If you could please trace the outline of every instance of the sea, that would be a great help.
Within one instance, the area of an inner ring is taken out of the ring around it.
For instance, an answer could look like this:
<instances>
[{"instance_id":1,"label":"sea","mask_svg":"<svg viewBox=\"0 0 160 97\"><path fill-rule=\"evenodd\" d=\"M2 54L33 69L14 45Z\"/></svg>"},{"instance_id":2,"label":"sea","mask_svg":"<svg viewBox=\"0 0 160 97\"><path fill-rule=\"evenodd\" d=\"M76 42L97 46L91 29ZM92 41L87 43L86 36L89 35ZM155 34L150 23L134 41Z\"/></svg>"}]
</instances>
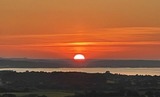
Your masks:
<instances>
[{"instance_id":1,"label":"sea","mask_svg":"<svg viewBox=\"0 0 160 97\"><path fill-rule=\"evenodd\" d=\"M0 68L0 71L8 71L12 70L10 71L23 72L29 71L32 72L30 71L39 72L78 72L93 73L106 73L104 72L109 71L114 74L132 75L149 75L153 76L155 75L160 76L160 68Z\"/></svg>"}]
</instances>

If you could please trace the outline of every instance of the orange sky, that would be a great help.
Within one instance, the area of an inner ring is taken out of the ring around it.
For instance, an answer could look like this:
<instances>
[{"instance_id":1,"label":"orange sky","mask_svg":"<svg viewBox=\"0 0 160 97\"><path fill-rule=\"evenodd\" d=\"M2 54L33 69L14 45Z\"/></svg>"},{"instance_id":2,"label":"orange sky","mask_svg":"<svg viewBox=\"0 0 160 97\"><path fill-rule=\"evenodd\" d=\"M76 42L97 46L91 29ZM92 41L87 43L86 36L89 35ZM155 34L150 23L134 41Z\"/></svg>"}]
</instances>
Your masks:
<instances>
[{"instance_id":1,"label":"orange sky","mask_svg":"<svg viewBox=\"0 0 160 97\"><path fill-rule=\"evenodd\" d=\"M160 59L160 12L160 0L94 0L0 0L0 57L17 57L40 58L73 58L74 54L80 53L84 54L88 59L92 58L121 59Z\"/></svg>"}]
</instances>

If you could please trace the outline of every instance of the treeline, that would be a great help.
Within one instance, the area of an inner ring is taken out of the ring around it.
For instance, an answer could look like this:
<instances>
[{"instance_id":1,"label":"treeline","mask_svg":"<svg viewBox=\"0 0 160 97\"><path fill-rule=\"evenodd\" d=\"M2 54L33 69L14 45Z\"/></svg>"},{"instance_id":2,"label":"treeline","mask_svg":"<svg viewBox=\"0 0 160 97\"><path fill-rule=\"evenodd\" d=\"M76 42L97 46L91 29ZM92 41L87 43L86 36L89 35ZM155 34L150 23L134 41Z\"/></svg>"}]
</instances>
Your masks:
<instances>
[{"instance_id":1,"label":"treeline","mask_svg":"<svg viewBox=\"0 0 160 97\"><path fill-rule=\"evenodd\" d=\"M34 90L46 90L44 89L51 90L73 90L82 91L87 90L106 91L118 91L124 89L134 89L142 91L155 90L160 90L160 76L147 76L138 75L132 76L116 74L112 74L108 71L105 73L92 73L72 72L48 72L50 73L44 72L27 72L19 73L12 71L1 71L0 74L0 92L28 92Z\"/></svg>"}]
</instances>

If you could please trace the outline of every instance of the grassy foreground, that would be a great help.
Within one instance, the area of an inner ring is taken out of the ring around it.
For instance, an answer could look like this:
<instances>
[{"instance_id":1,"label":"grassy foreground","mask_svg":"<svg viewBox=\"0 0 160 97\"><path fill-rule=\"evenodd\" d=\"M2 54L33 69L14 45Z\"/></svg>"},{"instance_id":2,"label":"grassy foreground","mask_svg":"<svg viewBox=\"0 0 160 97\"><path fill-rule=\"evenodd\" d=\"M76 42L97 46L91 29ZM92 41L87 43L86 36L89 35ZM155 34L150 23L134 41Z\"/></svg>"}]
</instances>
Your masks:
<instances>
[{"instance_id":1,"label":"grassy foreground","mask_svg":"<svg viewBox=\"0 0 160 97\"><path fill-rule=\"evenodd\" d=\"M39 91L39 92L20 92L20 93L7 93L7 94L15 94L17 97L21 97L26 95L29 95L29 94L36 94L41 96L41 95L46 95L47 97L65 97L65 96L70 96L70 95L73 95L73 93L70 92L64 92L64 91L42 91L42 92ZM2 93L0 93L0 95L2 95ZM3 94L4 94L4 93Z\"/></svg>"}]
</instances>

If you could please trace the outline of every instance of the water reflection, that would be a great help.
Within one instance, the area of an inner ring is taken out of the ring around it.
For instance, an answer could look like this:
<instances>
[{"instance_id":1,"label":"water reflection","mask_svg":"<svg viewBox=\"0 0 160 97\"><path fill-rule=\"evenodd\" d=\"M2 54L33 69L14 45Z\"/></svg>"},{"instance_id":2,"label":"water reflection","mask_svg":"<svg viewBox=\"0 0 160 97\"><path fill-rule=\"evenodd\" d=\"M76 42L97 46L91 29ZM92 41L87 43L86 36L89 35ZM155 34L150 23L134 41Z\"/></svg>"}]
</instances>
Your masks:
<instances>
[{"instance_id":1,"label":"water reflection","mask_svg":"<svg viewBox=\"0 0 160 97\"><path fill-rule=\"evenodd\" d=\"M160 68L2 68L0 69L1 71L4 70L11 70L19 72L32 71L38 71L51 72L55 71L60 72L58 71L67 72L80 72L95 73L103 73L107 71L110 71L112 73L124 74L131 75L137 75L135 74L144 75L160 75Z\"/></svg>"}]
</instances>

